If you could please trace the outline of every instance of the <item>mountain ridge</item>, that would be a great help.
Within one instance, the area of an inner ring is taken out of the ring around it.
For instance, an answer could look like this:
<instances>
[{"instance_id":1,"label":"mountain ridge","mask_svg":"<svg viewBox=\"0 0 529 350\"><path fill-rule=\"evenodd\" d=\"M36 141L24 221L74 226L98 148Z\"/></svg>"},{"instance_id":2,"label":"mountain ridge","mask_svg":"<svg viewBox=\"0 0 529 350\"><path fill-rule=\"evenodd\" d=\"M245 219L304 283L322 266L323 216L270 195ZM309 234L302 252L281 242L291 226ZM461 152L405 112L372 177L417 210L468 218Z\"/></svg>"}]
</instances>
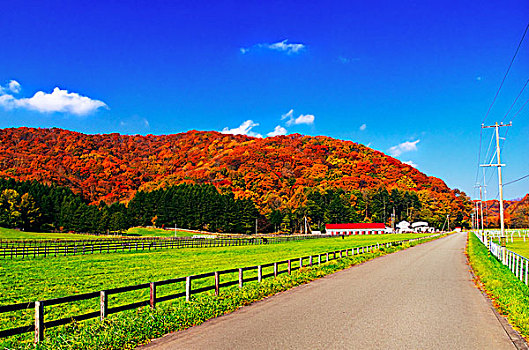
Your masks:
<instances>
[{"instance_id":1,"label":"mountain ridge","mask_svg":"<svg viewBox=\"0 0 529 350\"><path fill-rule=\"evenodd\" d=\"M221 192L229 187L237 198L246 198L254 201L262 213L285 208L296 209L306 202L306 188L324 191L337 188L353 193L348 199L354 204L367 192L381 189L417 192L422 201L432 208L441 205L454 211L464 208L469 202L465 194L457 189L451 189L440 179L426 174L394 158L356 142L340 140L325 136L307 136L296 134L263 138L254 138L249 136L224 134L214 131L191 131L168 135L154 135L88 134L56 128L47 129L23 127L0 129L0 175L18 180L32 180L66 186L95 204L102 200L108 203L129 201L137 190L148 191L182 183L214 184Z\"/></svg>"}]
</instances>

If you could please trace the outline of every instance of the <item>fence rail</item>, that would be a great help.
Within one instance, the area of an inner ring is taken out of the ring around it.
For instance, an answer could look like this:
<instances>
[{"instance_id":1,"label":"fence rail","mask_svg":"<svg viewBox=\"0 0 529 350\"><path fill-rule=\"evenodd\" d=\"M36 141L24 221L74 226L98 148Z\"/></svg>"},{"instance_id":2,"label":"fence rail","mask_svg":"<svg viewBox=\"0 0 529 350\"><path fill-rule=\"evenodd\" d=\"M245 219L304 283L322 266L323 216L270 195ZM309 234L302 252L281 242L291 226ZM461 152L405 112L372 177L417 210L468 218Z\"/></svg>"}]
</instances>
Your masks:
<instances>
[{"instance_id":1,"label":"fence rail","mask_svg":"<svg viewBox=\"0 0 529 350\"><path fill-rule=\"evenodd\" d=\"M508 267L511 272L522 282L529 286L529 259L517 253L510 250L505 249L505 256L503 255L501 246L493 241L493 237L500 237L486 232L484 235L477 231L472 231L478 238L488 249L494 257L495 256L503 265ZM526 234L528 231L522 231ZM524 240L525 242L525 235Z\"/></svg>"},{"instance_id":2,"label":"fence rail","mask_svg":"<svg viewBox=\"0 0 529 350\"><path fill-rule=\"evenodd\" d=\"M213 239L199 238L173 237L145 238L102 239L92 240L51 240L47 241L39 240L27 240L23 241L9 240L0 240L0 258L6 259L21 258L50 257L70 255L80 255L131 251L165 249L186 248L198 248L272 244L310 239L325 238L330 238L330 235L316 235L318 236L307 235L307 236L236 238L211 238Z\"/></svg>"},{"instance_id":3,"label":"fence rail","mask_svg":"<svg viewBox=\"0 0 529 350\"><path fill-rule=\"evenodd\" d=\"M275 277L285 273L290 274L294 271L306 266L318 265L338 258L363 254L384 247L389 247L440 236L441 233L423 237L391 242L381 243L365 246L332 251L264 264L205 273L129 286L121 287L46 300L0 306L0 314L13 311L35 309L34 324L21 326L0 331L0 338L17 335L34 331L36 344L44 338L44 329L63 325L75 321L79 321L99 317L102 321L110 314L145 306L155 308L157 303L184 297L189 302L191 295L213 290L217 296L221 288L236 285L241 289L246 282L254 281L261 282L264 278ZM99 298L99 311L94 311L79 315L71 316L45 322L45 309L51 306ZM141 289L149 289L149 299L109 308L109 296ZM183 290L163 296L157 296L157 287L179 283L183 285ZM193 290L193 285L196 281L214 277L214 283ZM238 278L222 282L222 276L238 272ZM262 269L273 267L273 272L264 274ZM258 276L248 277L248 272L256 271Z\"/></svg>"}]
</instances>

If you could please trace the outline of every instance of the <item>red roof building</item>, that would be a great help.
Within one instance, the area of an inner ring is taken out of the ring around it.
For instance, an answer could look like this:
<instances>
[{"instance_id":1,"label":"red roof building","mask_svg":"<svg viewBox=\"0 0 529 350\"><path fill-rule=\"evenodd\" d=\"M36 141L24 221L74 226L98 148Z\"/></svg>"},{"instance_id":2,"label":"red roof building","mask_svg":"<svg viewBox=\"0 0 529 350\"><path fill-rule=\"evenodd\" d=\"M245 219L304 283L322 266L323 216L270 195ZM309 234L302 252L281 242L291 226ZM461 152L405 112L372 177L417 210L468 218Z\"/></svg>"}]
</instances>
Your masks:
<instances>
[{"instance_id":1,"label":"red roof building","mask_svg":"<svg viewBox=\"0 0 529 350\"><path fill-rule=\"evenodd\" d=\"M345 224L326 224L326 234L335 235L361 235L380 234L384 234L386 228L384 223L349 223Z\"/></svg>"}]
</instances>

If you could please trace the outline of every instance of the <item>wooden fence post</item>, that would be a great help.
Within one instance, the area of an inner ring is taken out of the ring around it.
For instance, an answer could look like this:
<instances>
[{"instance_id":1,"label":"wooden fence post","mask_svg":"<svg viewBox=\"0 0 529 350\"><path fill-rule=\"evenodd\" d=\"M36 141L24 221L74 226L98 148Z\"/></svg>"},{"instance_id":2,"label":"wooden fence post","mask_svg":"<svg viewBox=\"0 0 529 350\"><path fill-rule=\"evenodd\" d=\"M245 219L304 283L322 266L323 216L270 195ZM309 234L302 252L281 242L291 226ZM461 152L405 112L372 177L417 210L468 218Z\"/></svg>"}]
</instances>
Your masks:
<instances>
[{"instance_id":1,"label":"wooden fence post","mask_svg":"<svg viewBox=\"0 0 529 350\"><path fill-rule=\"evenodd\" d=\"M318 254L318 265L322 264L321 263L321 254Z\"/></svg>"},{"instance_id":2,"label":"wooden fence post","mask_svg":"<svg viewBox=\"0 0 529 350\"><path fill-rule=\"evenodd\" d=\"M155 309L156 305L156 286L155 282L150 282L150 307L153 309Z\"/></svg>"},{"instance_id":3,"label":"wooden fence post","mask_svg":"<svg viewBox=\"0 0 529 350\"><path fill-rule=\"evenodd\" d=\"M186 301L188 302L190 301L191 291L191 276L187 276L186 279L186 286L185 290L186 296Z\"/></svg>"},{"instance_id":4,"label":"wooden fence post","mask_svg":"<svg viewBox=\"0 0 529 350\"><path fill-rule=\"evenodd\" d=\"M42 301L36 301L35 304L35 343L37 343L43 340L44 332L44 305Z\"/></svg>"},{"instance_id":5,"label":"wooden fence post","mask_svg":"<svg viewBox=\"0 0 529 350\"><path fill-rule=\"evenodd\" d=\"M314 256L310 255L309 260L309 266L311 266L312 268L313 262L313 257Z\"/></svg>"},{"instance_id":6,"label":"wooden fence post","mask_svg":"<svg viewBox=\"0 0 529 350\"><path fill-rule=\"evenodd\" d=\"M214 274L215 280L215 295L217 296L219 295L220 283L220 275L218 271L217 270Z\"/></svg>"},{"instance_id":7,"label":"wooden fence post","mask_svg":"<svg viewBox=\"0 0 529 350\"><path fill-rule=\"evenodd\" d=\"M299 268L301 269L303 266L303 259L301 256L299 259Z\"/></svg>"},{"instance_id":8,"label":"wooden fence post","mask_svg":"<svg viewBox=\"0 0 529 350\"><path fill-rule=\"evenodd\" d=\"M291 261L289 258L287 261L287 267L288 273L290 276L291 272Z\"/></svg>"},{"instance_id":9,"label":"wooden fence post","mask_svg":"<svg viewBox=\"0 0 529 350\"><path fill-rule=\"evenodd\" d=\"M278 273L278 266L277 262L274 262L274 277L277 277Z\"/></svg>"},{"instance_id":10,"label":"wooden fence post","mask_svg":"<svg viewBox=\"0 0 529 350\"><path fill-rule=\"evenodd\" d=\"M260 264L258 267L258 282L260 283L262 280L262 267Z\"/></svg>"},{"instance_id":11,"label":"wooden fence post","mask_svg":"<svg viewBox=\"0 0 529 350\"><path fill-rule=\"evenodd\" d=\"M326 256L326 262L330 261L329 260L329 254L327 251Z\"/></svg>"},{"instance_id":12,"label":"wooden fence post","mask_svg":"<svg viewBox=\"0 0 529 350\"><path fill-rule=\"evenodd\" d=\"M239 288L243 288L243 268L239 268Z\"/></svg>"},{"instance_id":13,"label":"wooden fence post","mask_svg":"<svg viewBox=\"0 0 529 350\"><path fill-rule=\"evenodd\" d=\"M100 291L100 320L103 321L107 316L108 304L108 300L107 296L106 291Z\"/></svg>"}]
</instances>

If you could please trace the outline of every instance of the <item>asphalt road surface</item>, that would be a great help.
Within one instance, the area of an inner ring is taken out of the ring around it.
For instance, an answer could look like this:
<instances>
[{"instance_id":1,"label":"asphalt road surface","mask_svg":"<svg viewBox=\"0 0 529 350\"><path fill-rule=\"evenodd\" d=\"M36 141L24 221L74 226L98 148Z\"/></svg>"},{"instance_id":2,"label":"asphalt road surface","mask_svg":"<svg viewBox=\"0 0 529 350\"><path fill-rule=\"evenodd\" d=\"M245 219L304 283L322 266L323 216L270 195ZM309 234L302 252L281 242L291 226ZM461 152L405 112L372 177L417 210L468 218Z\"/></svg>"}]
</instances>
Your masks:
<instances>
[{"instance_id":1,"label":"asphalt road surface","mask_svg":"<svg viewBox=\"0 0 529 350\"><path fill-rule=\"evenodd\" d=\"M142 348L146 349L385 349L515 349L513 342L504 326L491 307L490 303L474 285L464 254L466 234L460 233L382 257L323 278L240 309L235 312L209 321L201 325L160 338Z\"/></svg>"}]
</instances>

